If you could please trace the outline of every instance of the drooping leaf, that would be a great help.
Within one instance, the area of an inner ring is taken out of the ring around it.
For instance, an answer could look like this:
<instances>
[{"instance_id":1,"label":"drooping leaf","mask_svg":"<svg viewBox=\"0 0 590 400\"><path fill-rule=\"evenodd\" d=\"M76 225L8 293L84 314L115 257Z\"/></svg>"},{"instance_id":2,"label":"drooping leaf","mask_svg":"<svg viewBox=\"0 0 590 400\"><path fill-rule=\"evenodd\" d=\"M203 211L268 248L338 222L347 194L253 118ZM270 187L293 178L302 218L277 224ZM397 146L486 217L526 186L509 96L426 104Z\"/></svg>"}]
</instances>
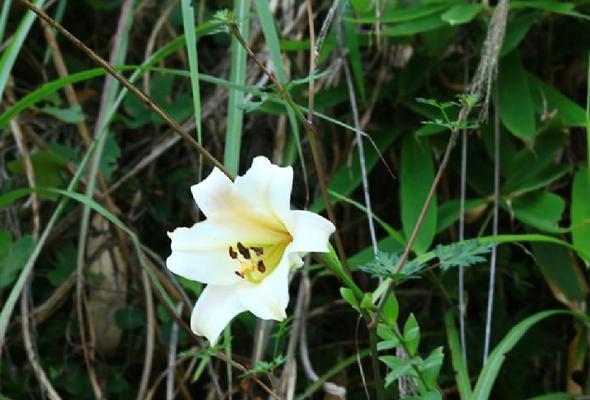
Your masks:
<instances>
[{"instance_id":1,"label":"drooping leaf","mask_svg":"<svg viewBox=\"0 0 590 400\"><path fill-rule=\"evenodd\" d=\"M433 181L435 172L430 147L426 139L418 140L409 135L403 142L401 153L400 190L401 209L403 230L406 238L410 237L424 204ZM425 253L431 245L436 234L437 214L437 196L434 194L412 249L419 254Z\"/></svg>"},{"instance_id":2,"label":"drooping leaf","mask_svg":"<svg viewBox=\"0 0 590 400\"><path fill-rule=\"evenodd\" d=\"M532 106L532 102L531 93L528 84L527 75L519 55L517 51L513 51L504 57L500 62L498 82L499 90L499 99L500 117L502 122L506 129L516 136L528 142L533 142L536 135L535 118Z\"/></svg>"},{"instance_id":3,"label":"drooping leaf","mask_svg":"<svg viewBox=\"0 0 590 400\"><path fill-rule=\"evenodd\" d=\"M451 25L458 25L467 23L472 21L483 9L483 3L468 4L470 3L461 3L453 6L451 8L441 15L442 20L445 21Z\"/></svg>"}]
</instances>

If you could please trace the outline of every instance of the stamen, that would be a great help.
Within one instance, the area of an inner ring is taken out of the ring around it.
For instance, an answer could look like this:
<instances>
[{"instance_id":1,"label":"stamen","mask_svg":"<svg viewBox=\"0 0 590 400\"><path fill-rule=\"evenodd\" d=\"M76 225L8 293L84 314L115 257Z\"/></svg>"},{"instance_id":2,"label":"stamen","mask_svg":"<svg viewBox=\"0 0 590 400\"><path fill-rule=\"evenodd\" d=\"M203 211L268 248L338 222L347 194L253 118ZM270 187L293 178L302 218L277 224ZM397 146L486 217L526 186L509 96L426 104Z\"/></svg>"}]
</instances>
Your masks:
<instances>
[{"instance_id":1,"label":"stamen","mask_svg":"<svg viewBox=\"0 0 590 400\"><path fill-rule=\"evenodd\" d=\"M264 252L262 247L250 247L250 248L258 257L262 256Z\"/></svg>"},{"instance_id":2,"label":"stamen","mask_svg":"<svg viewBox=\"0 0 590 400\"><path fill-rule=\"evenodd\" d=\"M250 259L251 257L249 250L240 242L237 242L237 247L239 252L243 257L245 259Z\"/></svg>"},{"instance_id":3,"label":"stamen","mask_svg":"<svg viewBox=\"0 0 590 400\"><path fill-rule=\"evenodd\" d=\"M236 275L243 279L244 279L244 274L242 272L238 271L234 271Z\"/></svg>"},{"instance_id":4,"label":"stamen","mask_svg":"<svg viewBox=\"0 0 590 400\"><path fill-rule=\"evenodd\" d=\"M264 273L266 270L266 268L264 264L263 260L259 260L257 264L257 268L260 273Z\"/></svg>"},{"instance_id":5,"label":"stamen","mask_svg":"<svg viewBox=\"0 0 590 400\"><path fill-rule=\"evenodd\" d=\"M233 259L237 259L238 254L237 253L233 248L232 246L229 246L229 256Z\"/></svg>"}]
</instances>

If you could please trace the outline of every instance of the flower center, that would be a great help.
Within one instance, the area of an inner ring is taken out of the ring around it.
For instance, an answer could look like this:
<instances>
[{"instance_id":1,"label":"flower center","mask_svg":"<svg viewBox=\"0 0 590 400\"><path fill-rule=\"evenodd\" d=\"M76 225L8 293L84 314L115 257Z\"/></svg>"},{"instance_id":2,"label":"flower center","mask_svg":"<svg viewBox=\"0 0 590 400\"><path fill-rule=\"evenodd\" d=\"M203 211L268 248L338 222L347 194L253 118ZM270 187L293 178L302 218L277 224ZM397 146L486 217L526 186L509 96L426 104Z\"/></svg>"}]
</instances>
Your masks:
<instances>
[{"instance_id":1,"label":"flower center","mask_svg":"<svg viewBox=\"0 0 590 400\"><path fill-rule=\"evenodd\" d=\"M264 245L246 246L238 241L235 246L229 246L229 258L240 261L240 269L235 271L236 275L253 283L259 283L273 271L279 264L288 242L281 242L270 245Z\"/></svg>"}]
</instances>

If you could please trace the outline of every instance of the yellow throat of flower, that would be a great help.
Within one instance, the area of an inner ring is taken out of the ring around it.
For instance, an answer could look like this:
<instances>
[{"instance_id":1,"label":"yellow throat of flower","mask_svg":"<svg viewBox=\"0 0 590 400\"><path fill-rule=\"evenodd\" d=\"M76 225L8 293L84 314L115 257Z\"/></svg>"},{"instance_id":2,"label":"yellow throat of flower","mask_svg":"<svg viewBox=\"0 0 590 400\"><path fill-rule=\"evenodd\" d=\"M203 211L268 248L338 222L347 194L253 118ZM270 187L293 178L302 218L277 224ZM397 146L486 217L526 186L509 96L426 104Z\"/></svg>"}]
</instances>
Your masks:
<instances>
[{"instance_id":1,"label":"yellow throat of flower","mask_svg":"<svg viewBox=\"0 0 590 400\"><path fill-rule=\"evenodd\" d=\"M245 245L241 242L237 242L235 246L229 246L228 252L231 259L240 261L240 268L234 272L241 278L253 283L260 283L277 268L282 258L284 252L290 241L290 239L269 245Z\"/></svg>"}]
</instances>

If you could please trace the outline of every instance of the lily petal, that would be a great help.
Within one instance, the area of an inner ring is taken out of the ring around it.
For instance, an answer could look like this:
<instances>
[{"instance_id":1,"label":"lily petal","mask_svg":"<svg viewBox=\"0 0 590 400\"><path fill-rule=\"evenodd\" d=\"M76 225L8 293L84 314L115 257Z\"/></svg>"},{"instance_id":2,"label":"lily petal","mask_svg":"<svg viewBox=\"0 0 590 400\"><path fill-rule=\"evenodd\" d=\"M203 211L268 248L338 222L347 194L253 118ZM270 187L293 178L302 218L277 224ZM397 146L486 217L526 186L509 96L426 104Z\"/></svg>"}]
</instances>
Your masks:
<instances>
[{"instance_id":1,"label":"lily petal","mask_svg":"<svg viewBox=\"0 0 590 400\"><path fill-rule=\"evenodd\" d=\"M289 275L290 265L287 252L285 252L279 264L273 272L258 284L252 284L248 282L244 282L239 286L237 291L240 301L247 310L251 312L259 318L268 320L270 319L280 321L286 318L286 310L289 300Z\"/></svg>"},{"instance_id":2,"label":"lily petal","mask_svg":"<svg viewBox=\"0 0 590 400\"><path fill-rule=\"evenodd\" d=\"M288 213L290 209L290 201L293 178L293 172L292 167L280 167L271 163L266 157L260 156L254 159L250 168L244 175L236 178L234 184L234 201L241 203L248 214L252 214L258 217L270 218L280 222Z\"/></svg>"},{"instance_id":3,"label":"lily petal","mask_svg":"<svg viewBox=\"0 0 590 400\"><path fill-rule=\"evenodd\" d=\"M335 230L334 225L327 219L317 214L311 212L299 210L292 210L288 219L287 227L293 239L293 241L290 246L291 251L303 253L314 252L328 252L329 237Z\"/></svg>"},{"instance_id":4,"label":"lily petal","mask_svg":"<svg viewBox=\"0 0 590 400\"><path fill-rule=\"evenodd\" d=\"M209 341L212 347L216 344L221 332L228 323L238 314L246 310L236 296L235 288L231 286L222 286L208 285L203 291L198 300L191 314L191 328L195 334L205 336Z\"/></svg>"},{"instance_id":5,"label":"lily petal","mask_svg":"<svg viewBox=\"0 0 590 400\"><path fill-rule=\"evenodd\" d=\"M211 218L217 215L224 215L233 214L232 204L231 200L232 194L233 183L225 174L215 167L209 175L209 176L197 184L192 186L191 190L193 197L199 208L207 218Z\"/></svg>"},{"instance_id":6,"label":"lily petal","mask_svg":"<svg viewBox=\"0 0 590 400\"><path fill-rule=\"evenodd\" d=\"M171 253L166 262L167 267L173 272L188 279L210 284L223 285L234 284L242 279L235 275L234 271L239 270L240 265L238 261L230 258L229 253L229 246L235 246L238 241L252 241L258 243L274 243L283 239L278 233L248 221L240 221L236 223L234 219L220 218L213 220L206 220L198 223L189 228L178 228L168 234L171 240Z\"/></svg>"}]
</instances>

